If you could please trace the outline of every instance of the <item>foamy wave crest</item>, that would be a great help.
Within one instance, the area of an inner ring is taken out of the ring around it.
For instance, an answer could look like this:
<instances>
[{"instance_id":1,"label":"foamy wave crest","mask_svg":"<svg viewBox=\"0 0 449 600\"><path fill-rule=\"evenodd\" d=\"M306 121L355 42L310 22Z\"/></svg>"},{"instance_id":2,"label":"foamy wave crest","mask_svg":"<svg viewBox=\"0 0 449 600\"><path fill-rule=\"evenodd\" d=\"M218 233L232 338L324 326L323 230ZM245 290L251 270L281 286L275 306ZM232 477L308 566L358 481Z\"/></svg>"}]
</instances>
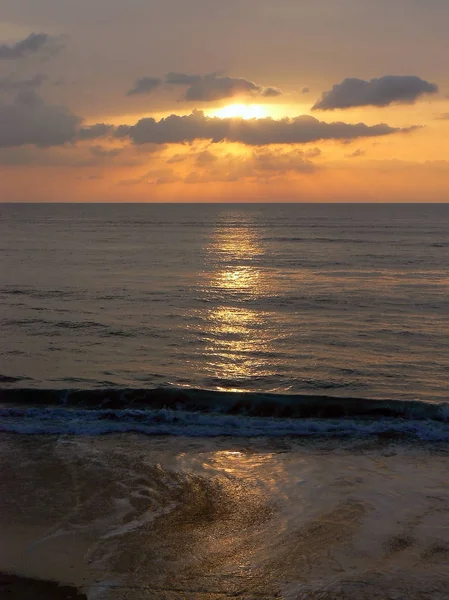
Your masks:
<instances>
[{"instance_id":1,"label":"foamy wave crest","mask_svg":"<svg viewBox=\"0 0 449 600\"><path fill-rule=\"evenodd\" d=\"M167 435L201 437L232 436L240 437L317 436L341 437L346 436L379 436L398 437L411 436L420 440L433 441L449 440L449 427L447 423L430 420L415 420L400 418L362 419L348 418L323 419L315 418L298 419L244 416L194 412L166 409L149 410L127 409L99 409L47 408L3 408L0 412L0 431L5 432L25 434L44 434L99 435L113 433L135 432L150 435Z\"/></svg>"}]
</instances>

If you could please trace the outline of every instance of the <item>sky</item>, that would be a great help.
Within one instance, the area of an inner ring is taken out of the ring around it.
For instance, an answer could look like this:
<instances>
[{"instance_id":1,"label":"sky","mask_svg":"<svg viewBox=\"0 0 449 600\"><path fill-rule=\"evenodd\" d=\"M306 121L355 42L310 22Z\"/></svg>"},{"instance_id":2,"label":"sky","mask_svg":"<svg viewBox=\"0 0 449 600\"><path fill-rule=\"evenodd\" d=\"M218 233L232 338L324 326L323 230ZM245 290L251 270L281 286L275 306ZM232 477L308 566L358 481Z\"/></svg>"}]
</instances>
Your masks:
<instances>
[{"instance_id":1,"label":"sky","mask_svg":"<svg viewBox=\"0 0 449 600\"><path fill-rule=\"evenodd\" d=\"M225 0L2 0L0 19L0 202L449 202L449 72L447 68L449 1L445 0Z\"/></svg>"}]
</instances>

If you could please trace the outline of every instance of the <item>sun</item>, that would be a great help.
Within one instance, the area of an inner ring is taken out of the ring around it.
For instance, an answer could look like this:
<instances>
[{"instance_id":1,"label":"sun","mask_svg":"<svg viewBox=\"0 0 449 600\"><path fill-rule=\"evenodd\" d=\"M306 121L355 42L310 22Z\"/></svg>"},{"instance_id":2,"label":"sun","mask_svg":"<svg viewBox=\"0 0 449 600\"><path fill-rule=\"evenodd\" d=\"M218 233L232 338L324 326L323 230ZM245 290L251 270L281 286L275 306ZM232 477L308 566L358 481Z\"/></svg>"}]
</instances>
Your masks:
<instances>
[{"instance_id":1,"label":"sun","mask_svg":"<svg viewBox=\"0 0 449 600\"><path fill-rule=\"evenodd\" d=\"M210 115L224 119L227 118L258 119L263 118L268 116L268 111L264 106L257 104L246 104L234 103L215 110Z\"/></svg>"}]
</instances>

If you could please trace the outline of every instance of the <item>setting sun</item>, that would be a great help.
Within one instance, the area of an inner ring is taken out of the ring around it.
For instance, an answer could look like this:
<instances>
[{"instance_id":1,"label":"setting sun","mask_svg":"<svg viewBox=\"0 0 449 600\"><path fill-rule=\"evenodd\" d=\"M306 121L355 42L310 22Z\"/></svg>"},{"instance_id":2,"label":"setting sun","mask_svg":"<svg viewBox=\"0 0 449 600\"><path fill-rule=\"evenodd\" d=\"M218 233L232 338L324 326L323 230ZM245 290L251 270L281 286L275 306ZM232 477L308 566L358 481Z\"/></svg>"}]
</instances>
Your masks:
<instances>
[{"instance_id":1,"label":"setting sun","mask_svg":"<svg viewBox=\"0 0 449 600\"><path fill-rule=\"evenodd\" d=\"M256 104L249 104L238 103L234 104L228 105L211 112L211 116L215 116L221 118L233 118L237 117L245 119L256 119L263 118L268 116L268 111L264 106Z\"/></svg>"}]
</instances>

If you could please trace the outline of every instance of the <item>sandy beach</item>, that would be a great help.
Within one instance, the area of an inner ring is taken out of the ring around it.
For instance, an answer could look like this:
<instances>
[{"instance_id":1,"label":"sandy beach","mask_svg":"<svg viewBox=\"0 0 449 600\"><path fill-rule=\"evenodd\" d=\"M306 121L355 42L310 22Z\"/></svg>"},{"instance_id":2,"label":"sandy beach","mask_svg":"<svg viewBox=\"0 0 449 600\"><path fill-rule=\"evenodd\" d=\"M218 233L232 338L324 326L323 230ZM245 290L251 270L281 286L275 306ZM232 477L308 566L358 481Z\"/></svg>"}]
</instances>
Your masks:
<instances>
[{"instance_id":1,"label":"sandy beach","mask_svg":"<svg viewBox=\"0 0 449 600\"><path fill-rule=\"evenodd\" d=\"M241 440L223 439L151 438L131 434L98 438L1 435L0 523L2 532L0 571L43 581L2 576L1 596L20 600L78 598L117 600L157 600L241 598L330 599L449 598L449 483L447 477L447 449L387 440L357 441ZM69 589L45 581L58 581Z\"/></svg>"}]
</instances>

